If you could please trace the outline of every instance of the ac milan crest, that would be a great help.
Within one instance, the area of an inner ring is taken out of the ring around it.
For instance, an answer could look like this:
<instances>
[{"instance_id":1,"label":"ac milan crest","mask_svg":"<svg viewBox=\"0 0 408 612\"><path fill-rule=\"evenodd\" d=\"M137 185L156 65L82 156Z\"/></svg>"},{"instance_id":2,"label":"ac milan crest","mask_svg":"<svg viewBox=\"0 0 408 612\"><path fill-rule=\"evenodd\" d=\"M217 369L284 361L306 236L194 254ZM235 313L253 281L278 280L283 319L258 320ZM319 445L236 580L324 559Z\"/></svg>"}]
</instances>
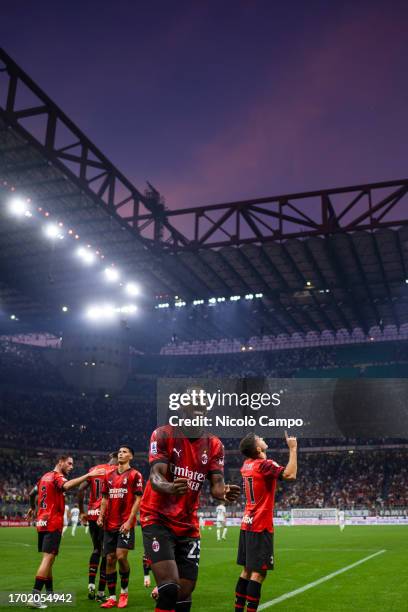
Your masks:
<instances>
[{"instance_id":1,"label":"ac milan crest","mask_svg":"<svg viewBox=\"0 0 408 612\"><path fill-rule=\"evenodd\" d=\"M152 548L155 553L157 553L160 549L160 545L158 541L154 538L152 545Z\"/></svg>"}]
</instances>

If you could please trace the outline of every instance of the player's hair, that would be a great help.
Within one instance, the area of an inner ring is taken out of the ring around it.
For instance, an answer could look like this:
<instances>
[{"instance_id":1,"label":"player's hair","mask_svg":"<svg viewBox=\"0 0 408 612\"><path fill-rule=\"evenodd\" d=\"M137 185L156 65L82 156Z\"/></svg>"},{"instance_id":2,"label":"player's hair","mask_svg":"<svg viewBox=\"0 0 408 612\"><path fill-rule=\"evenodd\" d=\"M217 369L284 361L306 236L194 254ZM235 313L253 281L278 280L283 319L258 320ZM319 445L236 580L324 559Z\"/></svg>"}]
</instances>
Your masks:
<instances>
[{"instance_id":1,"label":"player's hair","mask_svg":"<svg viewBox=\"0 0 408 612\"><path fill-rule=\"evenodd\" d=\"M117 459L118 453L118 451L113 451L115 452L110 452L108 456L109 460L113 459Z\"/></svg>"},{"instance_id":2,"label":"player's hair","mask_svg":"<svg viewBox=\"0 0 408 612\"><path fill-rule=\"evenodd\" d=\"M124 444L119 446L119 450L121 448L125 448L129 450L131 453L133 457L135 453L134 454L134 449L130 446L126 444ZM117 452L116 455L117 457Z\"/></svg>"},{"instance_id":3,"label":"player's hair","mask_svg":"<svg viewBox=\"0 0 408 612\"><path fill-rule=\"evenodd\" d=\"M240 450L243 455L249 458L257 458L257 435L253 432L246 435L241 441L239 447Z\"/></svg>"},{"instance_id":4,"label":"player's hair","mask_svg":"<svg viewBox=\"0 0 408 612\"><path fill-rule=\"evenodd\" d=\"M57 463L66 461L70 458L72 458L72 456L70 455L59 455L57 458Z\"/></svg>"}]
</instances>

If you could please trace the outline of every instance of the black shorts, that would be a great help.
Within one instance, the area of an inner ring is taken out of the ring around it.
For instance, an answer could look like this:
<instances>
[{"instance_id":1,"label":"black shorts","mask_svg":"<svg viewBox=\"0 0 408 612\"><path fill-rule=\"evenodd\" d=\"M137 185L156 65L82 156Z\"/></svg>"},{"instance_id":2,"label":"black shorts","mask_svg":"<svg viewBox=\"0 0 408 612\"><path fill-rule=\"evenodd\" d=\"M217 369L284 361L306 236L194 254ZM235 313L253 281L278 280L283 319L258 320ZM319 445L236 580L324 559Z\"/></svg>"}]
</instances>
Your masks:
<instances>
[{"instance_id":1,"label":"black shorts","mask_svg":"<svg viewBox=\"0 0 408 612\"><path fill-rule=\"evenodd\" d=\"M59 551L59 548L61 540L61 531L38 531L38 552L42 552L57 555Z\"/></svg>"},{"instance_id":2,"label":"black shorts","mask_svg":"<svg viewBox=\"0 0 408 612\"><path fill-rule=\"evenodd\" d=\"M180 578L196 581L198 576L198 572L200 556L200 538L181 536L177 536L168 528L160 524L148 525L142 529L144 549L146 557L154 564L160 561L171 560L175 561L177 565Z\"/></svg>"},{"instance_id":3,"label":"black shorts","mask_svg":"<svg viewBox=\"0 0 408 612\"><path fill-rule=\"evenodd\" d=\"M115 552L117 548L133 550L135 546L135 533L133 527L126 535L120 532L119 530L115 531L104 531L103 544L103 554L106 555Z\"/></svg>"},{"instance_id":4,"label":"black shorts","mask_svg":"<svg viewBox=\"0 0 408 612\"><path fill-rule=\"evenodd\" d=\"M97 526L97 521L89 520L88 523L89 527L89 531L92 541L94 549L95 550L102 552L103 546L104 532L103 527Z\"/></svg>"},{"instance_id":5,"label":"black shorts","mask_svg":"<svg viewBox=\"0 0 408 612\"><path fill-rule=\"evenodd\" d=\"M237 564L243 566L252 571L257 571L274 570L273 534L265 530L261 532L252 532L241 529L238 549Z\"/></svg>"}]
</instances>

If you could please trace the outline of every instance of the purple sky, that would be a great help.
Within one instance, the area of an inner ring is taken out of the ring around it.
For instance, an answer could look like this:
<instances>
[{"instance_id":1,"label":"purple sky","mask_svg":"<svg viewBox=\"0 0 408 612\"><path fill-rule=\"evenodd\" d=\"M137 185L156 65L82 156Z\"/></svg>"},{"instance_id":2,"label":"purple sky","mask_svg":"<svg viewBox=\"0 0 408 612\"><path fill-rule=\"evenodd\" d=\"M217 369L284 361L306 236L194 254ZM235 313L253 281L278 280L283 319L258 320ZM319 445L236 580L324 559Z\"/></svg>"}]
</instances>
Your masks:
<instances>
[{"instance_id":1,"label":"purple sky","mask_svg":"<svg viewBox=\"0 0 408 612\"><path fill-rule=\"evenodd\" d=\"M59 2L44 0L22 3L4 0L1 11L0 44L18 62L141 191L149 179L165 197L169 208L173 208L360 183L404 178L408 176L408 88L407 69L408 47L408 3L399 1L303 2L282 3L271 0L220 0L84 1Z\"/></svg>"}]
</instances>

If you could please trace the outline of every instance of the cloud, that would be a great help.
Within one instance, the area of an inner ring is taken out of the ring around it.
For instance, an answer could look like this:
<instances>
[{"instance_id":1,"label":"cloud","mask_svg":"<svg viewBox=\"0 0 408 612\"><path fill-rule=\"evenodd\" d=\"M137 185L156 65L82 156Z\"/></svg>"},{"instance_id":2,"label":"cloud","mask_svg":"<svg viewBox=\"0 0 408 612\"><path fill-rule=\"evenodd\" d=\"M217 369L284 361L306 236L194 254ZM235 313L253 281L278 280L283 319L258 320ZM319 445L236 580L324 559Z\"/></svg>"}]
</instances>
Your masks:
<instances>
[{"instance_id":1,"label":"cloud","mask_svg":"<svg viewBox=\"0 0 408 612\"><path fill-rule=\"evenodd\" d=\"M257 93L244 109L238 106L225 119L224 129L205 142L198 143L191 149L191 160L185 168L184 176L163 174L155 179L165 195L170 208L234 200L306 189L334 186L338 180L355 182L358 176L372 173L372 180L382 180L377 154L369 155L370 138L376 143L376 132L381 131L385 113L393 110L403 78L402 66L407 50L404 21L397 13L373 7L370 14L354 13L353 17L347 16L334 27L323 28L313 45L306 48L298 47L299 53L286 60L286 77L276 84L273 79L274 68L272 64L265 70L264 79L266 85L262 94Z\"/></svg>"}]
</instances>

